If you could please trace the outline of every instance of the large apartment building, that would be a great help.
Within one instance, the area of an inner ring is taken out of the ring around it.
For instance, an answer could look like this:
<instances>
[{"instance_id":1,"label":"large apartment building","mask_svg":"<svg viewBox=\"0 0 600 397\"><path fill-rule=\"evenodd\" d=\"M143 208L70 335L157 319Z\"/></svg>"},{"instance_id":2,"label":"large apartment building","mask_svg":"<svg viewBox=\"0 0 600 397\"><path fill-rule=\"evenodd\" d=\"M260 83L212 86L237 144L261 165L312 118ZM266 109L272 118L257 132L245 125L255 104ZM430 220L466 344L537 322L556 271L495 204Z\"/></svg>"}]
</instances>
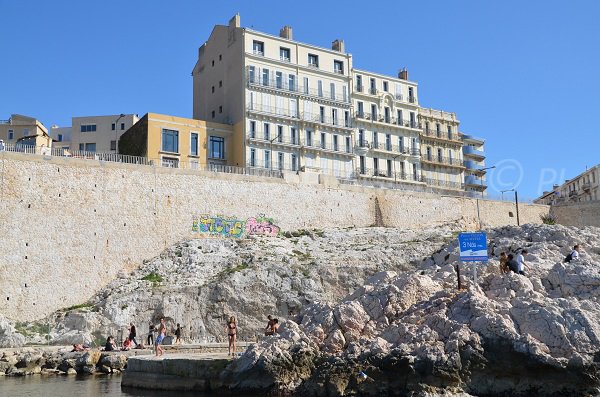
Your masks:
<instances>
[{"instance_id":1,"label":"large apartment building","mask_svg":"<svg viewBox=\"0 0 600 397\"><path fill-rule=\"evenodd\" d=\"M596 165L575 177L566 181L561 185L554 185L552 191L545 191L542 196L534 200L534 203L548 205L600 200L600 165Z\"/></svg>"},{"instance_id":2,"label":"large apartment building","mask_svg":"<svg viewBox=\"0 0 600 397\"><path fill-rule=\"evenodd\" d=\"M343 40L334 40L331 48L323 48L293 40L292 28L285 26L276 36L241 27L238 14L226 26L216 25L208 40L199 48L198 59L192 73L194 98L193 118L234 125L232 142L241 143L228 152L234 156L233 165L333 175L339 178L354 178L368 182L383 182L413 184L448 190L465 190L465 166L462 147L466 143L458 129L459 122L453 113L422 108L419 104L417 83L409 80L407 70L401 70L396 78L354 68L352 55L346 52Z\"/></svg>"},{"instance_id":3,"label":"large apartment building","mask_svg":"<svg viewBox=\"0 0 600 397\"><path fill-rule=\"evenodd\" d=\"M45 126L38 120L32 117L16 114L12 114L8 120L0 120L0 139L4 144L9 145L29 146L40 147L44 146L48 148L52 146L52 141Z\"/></svg>"}]
</instances>

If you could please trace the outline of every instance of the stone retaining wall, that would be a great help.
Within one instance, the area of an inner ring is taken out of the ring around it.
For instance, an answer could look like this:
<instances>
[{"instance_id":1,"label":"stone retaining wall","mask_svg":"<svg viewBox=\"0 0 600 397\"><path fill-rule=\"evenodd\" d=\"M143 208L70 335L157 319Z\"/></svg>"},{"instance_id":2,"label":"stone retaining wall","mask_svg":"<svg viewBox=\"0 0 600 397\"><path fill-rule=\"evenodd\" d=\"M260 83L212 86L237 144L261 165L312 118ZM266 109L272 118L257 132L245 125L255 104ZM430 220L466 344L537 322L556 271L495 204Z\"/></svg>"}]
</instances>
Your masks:
<instances>
[{"instance_id":1,"label":"stone retaining wall","mask_svg":"<svg viewBox=\"0 0 600 397\"><path fill-rule=\"evenodd\" d=\"M557 220L557 223L568 226L575 226L579 227L588 226L593 226L600 227L600 201L590 201L586 202L582 202L574 204L569 204L552 206L550 210L551 215Z\"/></svg>"},{"instance_id":2,"label":"stone retaining wall","mask_svg":"<svg viewBox=\"0 0 600 397\"><path fill-rule=\"evenodd\" d=\"M177 241L207 236L193 229L193 221L203 214L244 221L263 214L284 232L304 228L366 227L381 223L391 227L416 228L450 222L461 224L467 230L477 229L480 219L483 227L516 224L515 204L482 200L352 186L331 186L289 183L284 180L239 175L39 156L0 152L0 314L19 321L29 321L41 318L56 310L82 303L123 270L129 271ZM539 215L548 212L548 206L520 205L520 223L540 223Z\"/></svg>"}]
</instances>

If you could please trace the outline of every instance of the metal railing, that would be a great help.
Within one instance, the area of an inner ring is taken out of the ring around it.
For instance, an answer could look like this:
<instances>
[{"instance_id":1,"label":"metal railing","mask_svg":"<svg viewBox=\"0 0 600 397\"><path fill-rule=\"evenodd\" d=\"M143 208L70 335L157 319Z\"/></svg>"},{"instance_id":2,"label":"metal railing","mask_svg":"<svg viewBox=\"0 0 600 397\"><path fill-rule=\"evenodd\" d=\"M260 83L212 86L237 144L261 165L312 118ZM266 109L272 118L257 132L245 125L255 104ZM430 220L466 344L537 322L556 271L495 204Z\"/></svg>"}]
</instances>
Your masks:
<instances>
[{"instance_id":1,"label":"metal railing","mask_svg":"<svg viewBox=\"0 0 600 397\"><path fill-rule=\"evenodd\" d=\"M463 162L461 159L445 157L444 156L424 155L420 157L422 158L420 160L434 163L460 167L464 167Z\"/></svg>"},{"instance_id":2,"label":"metal railing","mask_svg":"<svg viewBox=\"0 0 600 397\"><path fill-rule=\"evenodd\" d=\"M329 100L350 104L349 94L337 93L322 89L321 90L299 85L295 80L293 84L289 84L289 79L284 77L288 75L282 75L281 79L273 78L270 72L268 78L247 72L247 83L249 87L263 87L282 91L295 93L299 95L304 95L325 100Z\"/></svg>"},{"instance_id":3,"label":"metal railing","mask_svg":"<svg viewBox=\"0 0 600 397\"><path fill-rule=\"evenodd\" d=\"M301 115L301 119L305 121L323 124L334 126L340 128L351 128L352 123L351 122L339 117L335 118L326 115L303 112Z\"/></svg>"},{"instance_id":4,"label":"metal railing","mask_svg":"<svg viewBox=\"0 0 600 397\"><path fill-rule=\"evenodd\" d=\"M387 178L398 181L423 182L419 175L415 176L405 172L393 172L393 170L378 169L366 168L357 168L355 171L356 175L360 177L370 177Z\"/></svg>"},{"instance_id":5,"label":"metal railing","mask_svg":"<svg viewBox=\"0 0 600 397\"><path fill-rule=\"evenodd\" d=\"M427 185L432 186L447 188L454 189L464 189L464 184L459 182L455 182L436 179L428 178L422 178L422 181L426 183Z\"/></svg>"},{"instance_id":6,"label":"metal railing","mask_svg":"<svg viewBox=\"0 0 600 397\"><path fill-rule=\"evenodd\" d=\"M298 113L294 110L290 110L288 109L259 104L254 104L250 101L247 105L247 109L250 111L259 112L279 116L298 119Z\"/></svg>"},{"instance_id":7,"label":"metal railing","mask_svg":"<svg viewBox=\"0 0 600 397\"><path fill-rule=\"evenodd\" d=\"M255 131L253 135L252 131L248 133L247 138L251 140L260 141L268 143L278 144L300 145L300 140L297 134L294 140L290 137L284 136L279 136L271 134L265 134L264 131Z\"/></svg>"},{"instance_id":8,"label":"metal railing","mask_svg":"<svg viewBox=\"0 0 600 397\"><path fill-rule=\"evenodd\" d=\"M455 141L458 142L462 142L460 135L456 133L452 133L448 134L447 132L445 133L441 131L436 131L424 129L422 133L424 136L445 140Z\"/></svg>"}]
</instances>

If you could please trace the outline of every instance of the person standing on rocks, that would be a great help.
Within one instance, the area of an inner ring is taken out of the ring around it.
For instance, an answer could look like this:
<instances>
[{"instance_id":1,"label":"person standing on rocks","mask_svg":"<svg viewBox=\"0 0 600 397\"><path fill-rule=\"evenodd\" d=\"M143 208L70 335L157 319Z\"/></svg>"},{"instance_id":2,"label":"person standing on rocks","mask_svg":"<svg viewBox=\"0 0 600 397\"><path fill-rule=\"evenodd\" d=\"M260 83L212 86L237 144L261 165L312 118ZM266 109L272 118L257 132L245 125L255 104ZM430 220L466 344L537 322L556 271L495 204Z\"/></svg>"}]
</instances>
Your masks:
<instances>
[{"instance_id":1,"label":"person standing on rocks","mask_svg":"<svg viewBox=\"0 0 600 397\"><path fill-rule=\"evenodd\" d=\"M518 273L522 275L525 275L524 269L525 263L524 255L528 253L528 251L526 250L522 250L520 254L517 257L518 269Z\"/></svg>"},{"instance_id":2,"label":"person standing on rocks","mask_svg":"<svg viewBox=\"0 0 600 397\"><path fill-rule=\"evenodd\" d=\"M175 339L175 344L181 344L181 337L182 331L181 327L179 323L177 323L177 327L175 331L176 341Z\"/></svg>"},{"instance_id":3,"label":"person standing on rocks","mask_svg":"<svg viewBox=\"0 0 600 397\"><path fill-rule=\"evenodd\" d=\"M134 346L137 346L138 344L135 338L136 338L137 332L136 334L136 329L135 325L131 322L130 324L129 331L129 335L128 337L129 341L134 343Z\"/></svg>"},{"instance_id":4,"label":"person standing on rocks","mask_svg":"<svg viewBox=\"0 0 600 397\"><path fill-rule=\"evenodd\" d=\"M155 342L155 353L156 357L162 356L164 354L164 350L162 349L161 344L166 335L166 326L164 318L161 318L161 321L158 330L158 335Z\"/></svg>"},{"instance_id":5,"label":"person standing on rocks","mask_svg":"<svg viewBox=\"0 0 600 397\"><path fill-rule=\"evenodd\" d=\"M147 344L148 346L152 346L154 343L154 334L155 326L153 322L151 320L149 323L149 329L147 339Z\"/></svg>"},{"instance_id":6,"label":"person standing on rocks","mask_svg":"<svg viewBox=\"0 0 600 397\"><path fill-rule=\"evenodd\" d=\"M505 274L509 272L510 270L508 266L508 262L509 260L507 255L506 252L501 252L499 260L500 260L500 272L501 274Z\"/></svg>"},{"instance_id":7,"label":"person standing on rocks","mask_svg":"<svg viewBox=\"0 0 600 397\"><path fill-rule=\"evenodd\" d=\"M227 329L228 339L229 347L228 345L229 350L228 355L235 356L236 346L237 326L235 317L231 316L227 324Z\"/></svg>"},{"instance_id":8,"label":"person standing on rocks","mask_svg":"<svg viewBox=\"0 0 600 397\"><path fill-rule=\"evenodd\" d=\"M267 325L265 328L265 333L264 331L265 336L268 336L273 335L274 331L273 330L274 321L272 316L270 315L267 316L268 321Z\"/></svg>"}]
</instances>

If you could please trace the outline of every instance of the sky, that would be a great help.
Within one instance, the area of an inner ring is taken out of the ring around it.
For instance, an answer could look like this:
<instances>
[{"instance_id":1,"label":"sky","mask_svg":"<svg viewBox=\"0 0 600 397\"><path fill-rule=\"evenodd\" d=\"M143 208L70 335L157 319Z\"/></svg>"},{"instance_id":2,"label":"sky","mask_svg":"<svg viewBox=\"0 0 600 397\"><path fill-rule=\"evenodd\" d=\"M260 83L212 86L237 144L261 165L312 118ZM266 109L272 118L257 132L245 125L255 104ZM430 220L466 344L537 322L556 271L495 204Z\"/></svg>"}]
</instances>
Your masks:
<instances>
[{"instance_id":1,"label":"sky","mask_svg":"<svg viewBox=\"0 0 600 397\"><path fill-rule=\"evenodd\" d=\"M8 119L13 112L35 117L47 125L71 126L71 117L109 114L154 112L185 117L192 117L192 70L197 58L197 51L216 24L226 25L231 16L240 13L242 26L277 35L283 25L293 26L295 40L329 48L333 40L342 38L353 57L354 67L393 76L404 66L409 70L409 79L418 83L419 105L457 113L461 131L486 139L486 166L497 166L487 174L491 197L500 197L500 191L515 188L525 201L599 163L600 136L595 117L600 110L600 23L600 2L594 0L569 2L549 0L455 1L312 1L165 1L149 0L57 1L0 0L0 119Z\"/></svg>"}]
</instances>

